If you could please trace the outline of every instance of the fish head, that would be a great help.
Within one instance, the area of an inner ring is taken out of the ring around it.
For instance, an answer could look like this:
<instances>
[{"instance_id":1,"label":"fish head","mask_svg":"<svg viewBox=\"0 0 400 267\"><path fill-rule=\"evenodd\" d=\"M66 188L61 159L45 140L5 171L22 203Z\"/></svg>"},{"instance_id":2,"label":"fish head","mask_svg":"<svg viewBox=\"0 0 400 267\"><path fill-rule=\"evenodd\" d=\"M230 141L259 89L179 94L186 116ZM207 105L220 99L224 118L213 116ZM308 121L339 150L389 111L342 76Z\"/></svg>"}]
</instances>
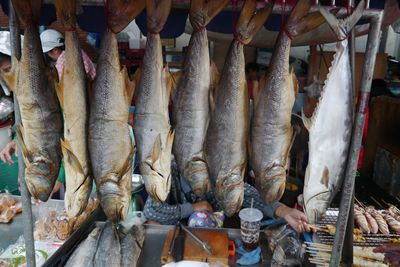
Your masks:
<instances>
[{"instance_id":1,"label":"fish head","mask_svg":"<svg viewBox=\"0 0 400 267\"><path fill-rule=\"evenodd\" d=\"M185 169L183 174L184 178L188 181L191 188L194 193L198 196L202 196L206 193L211 189L211 187L208 170L207 165L205 161L201 159L194 159L190 161L189 161Z\"/></svg>"},{"instance_id":2,"label":"fish head","mask_svg":"<svg viewBox=\"0 0 400 267\"><path fill-rule=\"evenodd\" d=\"M140 168L144 181L146 190L151 197L158 202L164 202L167 198L170 191L171 181L171 175L169 171L167 176L165 172L159 171L153 168L155 166L150 165L149 162L142 163Z\"/></svg>"},{"instance_id":3,"label":"fish head","mask_svg":"<svg viewBox=\"0 0 400 267\"><path fill-rule=\"evenodd\" d=\"M324 192L318 194L318 195L314 196L308 200L305 204L305 212L309 223L314 224L312 223L317 223L321 216L325 214L327 208L330 201L331 194L330 191L324 191Z\"/></svg>"},{"instance_id":4,"label":"fish head","mask_svg":"<svg viewBox=\"0 0 400 267\"><path fill-rule=\"evenodd\" d=\"M127 173L121 177L121 175L117 173L109 173L97 181L103 181L97 184L97 188L99 195L101 205L107 217L110 221L115 222L125 219L130 205L131 189L131 175Z\"/></svg>"},{"instance_id":5,"label":"fish head","mask_svg":"<svg viewBox=\"0 0 400 267\"><path fill-rule=\"evenodd\" d=\"M266 170L260 177L256 177L256 186L260 193L266 203L270 204L281 199L285 189L286 175L286 168L281 165L275 165Z\"/></svg>"},{"instance_id":6,"label":"fish head","mask_svg":"<svg viewBox=\"0 0 400 267\"><path fill-rule=\"evenodd\" d=\"M217 199L223 210L225 214L229 217L233 215L241 209L244 197L244 184L241 173L231 173L223 177L218 177L217 180L215 191Z\"/></svg>"},{"instance_id":7,"label":"fish head","mask_svg":"<svg viewBox=\"0 0 400 267\"><path fill-rule=\"evenodd\" d=\"M59 169L59 165L52 162L44 158L38 157L29 162L26 159L25 180L29 191L33 197L42 201L47 201L53 189L58 173Z\"/></svg>"}]
</instances>

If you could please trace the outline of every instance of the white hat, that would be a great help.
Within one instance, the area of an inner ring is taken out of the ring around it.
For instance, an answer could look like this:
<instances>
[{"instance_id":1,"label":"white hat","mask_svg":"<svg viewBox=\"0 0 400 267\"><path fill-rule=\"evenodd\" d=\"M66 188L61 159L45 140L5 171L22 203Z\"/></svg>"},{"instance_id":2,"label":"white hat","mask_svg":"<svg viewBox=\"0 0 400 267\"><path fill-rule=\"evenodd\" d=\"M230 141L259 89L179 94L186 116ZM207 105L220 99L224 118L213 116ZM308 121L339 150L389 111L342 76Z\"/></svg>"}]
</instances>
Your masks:
<instances>
[{"instance_id":1,"label":"white hat","mask_svg":"<svg viewBox=\"0 0 400 267\"><path fill-rule=\"evenodd\" d=\"M11 56L11 51L10 36L10 32L8 31L0 31L0 53L10 56ZM21 34L21 45L22 47L22 43L23 37Z\"/></svg>"},{"instance_id":2,"label":"white hat","mask_svg":"<svg viewBox=\"0 0 400 267\"><path fill-rule=\"evenodd\" d=\"M63 35L59 32L55 30L51 29L50 29L43 31L40 35L43 53L46 53L53 49L53 48L58 47L64 46L64 39Z\"/></svg>"}]
</instances>

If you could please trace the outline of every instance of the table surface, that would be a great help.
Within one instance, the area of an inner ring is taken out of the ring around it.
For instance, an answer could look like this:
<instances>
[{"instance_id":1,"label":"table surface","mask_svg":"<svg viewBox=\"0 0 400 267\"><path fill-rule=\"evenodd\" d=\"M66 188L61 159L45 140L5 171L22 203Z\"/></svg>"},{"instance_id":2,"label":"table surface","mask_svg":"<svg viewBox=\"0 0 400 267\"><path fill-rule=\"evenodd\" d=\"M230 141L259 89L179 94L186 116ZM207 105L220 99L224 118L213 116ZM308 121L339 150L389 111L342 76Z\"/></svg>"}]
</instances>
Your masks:
<instances>
[{"instance_id":1,"label":"table surface","mask_svg":"<svg viewBox=\"0 0 400 267\"><path fill-rule=\"evenodd\" d=\"M160 259L163 247L166 240L167 235L168 231L174 228L174 226L156 225L145 225L146 232L146 236L142 253L137 266L148 267L157 267L161 266ZM239 238L240 238L240 229L235 229L226 228L222 229L210 229L210 231L227 231L229 239L233 240ZM252 265L249 267L253 267L270 266L266 263ZM235 264L234 266L241 266Z\"/></svg>"},{"instance_id":2,"label":"table surface","mask_svg":"<svg viewBox=\"0 0 400 267\"><path fill-rule=\"evenodd\" d=\"M10 245L15 243L19 237L23 235L24 222L24 218L23 213L20 213L15 216L10 223L6 224L0 223L0 252L6 249ZM44 202L38 205L32 205L33 222L35 222L37 218L42 218L46 216L52 210L60 211L64 209L64 202L61 200L55 200L51 199L46 202ZM19 202L21 201L21 196L12 196Z\"/></svg>"}]
</instances>

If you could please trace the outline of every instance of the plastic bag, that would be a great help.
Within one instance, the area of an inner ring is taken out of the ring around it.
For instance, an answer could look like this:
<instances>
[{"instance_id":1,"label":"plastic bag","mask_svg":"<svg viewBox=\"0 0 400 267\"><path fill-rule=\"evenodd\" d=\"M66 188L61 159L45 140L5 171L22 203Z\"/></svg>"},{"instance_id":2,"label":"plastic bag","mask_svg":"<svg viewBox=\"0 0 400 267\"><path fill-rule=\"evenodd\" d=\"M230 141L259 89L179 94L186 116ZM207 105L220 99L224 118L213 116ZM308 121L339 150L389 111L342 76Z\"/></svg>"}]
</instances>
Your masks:
<instances>
[{"instance_id":1,"label":"plastic bag","mask_svg":"<svg viewBox=\"0 0 400 267\"><path fill-rule=\"evenodd\" d=\"M271 242L274 242L273 256L272 257L271 266L294 266L301 265L303 261L305 252L303 247L299 238L299 234L289 226L286 225L281 228L281 231L277 232L274 236L274 240L271 239Z\"/></svg>"}]
</instances>

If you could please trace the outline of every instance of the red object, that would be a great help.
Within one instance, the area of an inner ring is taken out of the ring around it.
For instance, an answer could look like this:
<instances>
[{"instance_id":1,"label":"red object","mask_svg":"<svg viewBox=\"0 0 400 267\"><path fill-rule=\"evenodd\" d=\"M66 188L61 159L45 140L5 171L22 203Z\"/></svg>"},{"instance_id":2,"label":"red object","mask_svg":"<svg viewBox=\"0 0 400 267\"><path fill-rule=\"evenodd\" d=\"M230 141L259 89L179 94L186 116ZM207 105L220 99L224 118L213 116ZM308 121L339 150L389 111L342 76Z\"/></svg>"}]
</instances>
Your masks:
<instances>
[{"instance_id":1,"label":"red object","mask_svg":"<svg viewBox=\"0 0 400 267\"><path fill-rule=\"evenodd\" d=\"M1 123L0 124L0 128L2 128L6 127L10 125L12 125L12 119L10 119L12 118L8 119L5 121Z\"/></svg>"},{"instance_id":2,"label":"red object","mask_svg":"<svg viewBox=\"0 0 400 267\"><path fill-rule=\"evenodd\" d=\"M229 240L229 248L228 250L229 254L227 255L231 256L234 256L236 252L236 250L235 243L231 240Z\"/></svg>"}]
</instances>

